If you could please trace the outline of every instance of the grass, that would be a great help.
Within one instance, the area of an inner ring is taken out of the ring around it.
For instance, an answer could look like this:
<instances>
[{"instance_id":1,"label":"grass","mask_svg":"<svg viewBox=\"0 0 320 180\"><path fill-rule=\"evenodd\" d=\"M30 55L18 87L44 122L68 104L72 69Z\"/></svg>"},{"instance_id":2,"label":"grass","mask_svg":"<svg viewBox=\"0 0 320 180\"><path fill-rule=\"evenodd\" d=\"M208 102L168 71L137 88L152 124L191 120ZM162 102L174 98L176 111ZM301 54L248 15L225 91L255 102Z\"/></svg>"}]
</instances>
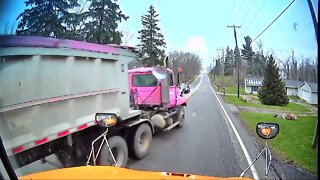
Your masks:
<instances>
[{"instance_id":1,"label":"grass","mask_svg":"<svg viewBox=\"0 0 320 180\"><path fill-rule=\"evenodd\" d=\"M288 96L289 99L297 100L301 99L297 96Z\"/></svg>"},{"instance_id":2,"label":"grass","mask_svg":"<svg viewBox=\"0 0 320 180\"><path fill-rule=\"evenodd\" d=\"M229 94L237 94L238 90L237 92L237 87L227 87L226 89L226 93ZM241 95L245 95L246 93L244 88L242 87L240 87L239 90Z\"/></svg>"},{"instance_id":3,"label":"grass","mask_svg":"<svg viewBox=\"0 0 320 180\"><path fill-rule=\"evenodd\" d=\"M227 95L223 97L227 103L242 106L251 107L269 109L284 110L289 111L306 112L310 112L310 109L307 108L301 105L294 103L290 103L287 105L281 106L269 105L250 103L246 102L240 98L240 100L237 96Z\"/></svg>"},{"instance_id":4,"label":"grass","mask_svg":"<svg viewBox=\"0 0 320 180\"><path fill-rule=\"evenodd\" d=\"M236 82L235 77L231 76L220 76L216 75L214 80L215 82L216 83L220 85L218 86L225 87L236 87L237 83Z\"/></svg>"},{"instance_id":5,"label":"grass","mask_svg":"<svg viewBox=\"0 0 320 180\"><path fill-rule=\"evenodd\" d=\"M258 122L277 122L280 126L280 131L278 136L268 142L271 146L272 150L286 160L290 161L306 170L317 174L317 149L312 149L311 147L314 133L318 117L314 116L309 116L299 117L299 119L295 121L283 120L278 118L274 118L271 114L256 113L248 112L240 112L240 116L244 119L244 121L255 134L255 127Z\"/></svg>"},{"instance_id":6,"label":"grass","mask_svg":"<svg viewBox=\"0 0 320 180\"><path fill-rule=\"evenodd\" d=\"M214 82L220 86L219 91L219 92L223 92L224 91L222 87L225 87L226 89L226 93L229 94L237 94L237 82L234 76L220 76L216 75L214 81ZM240 90L240 94L245 95L246 93L243 86L238 89Z\"/></svg>"}]
</instances>

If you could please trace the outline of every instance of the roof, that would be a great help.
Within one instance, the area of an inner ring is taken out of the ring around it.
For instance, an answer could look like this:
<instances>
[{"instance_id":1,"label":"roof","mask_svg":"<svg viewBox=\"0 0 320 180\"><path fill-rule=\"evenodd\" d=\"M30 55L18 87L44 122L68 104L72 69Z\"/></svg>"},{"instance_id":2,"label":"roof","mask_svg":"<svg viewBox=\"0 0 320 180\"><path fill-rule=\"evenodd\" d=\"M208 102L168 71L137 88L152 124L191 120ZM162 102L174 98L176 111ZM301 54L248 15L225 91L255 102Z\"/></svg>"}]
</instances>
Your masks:
<instances>
[{"instance_id":1,"label":"roof","mask_svg":"<svg viewBox=\"0 0 320 180\"><path fill-rule=\"evenodd\" d=\"M317 92L318 90L318 83L312 83L308 82L308 84L310 87L312 92Z\"/></svg>"},{"instance_id":2,"label":"roof","mask_svg":"<svg viewBox=\"0 0 320 180\"><path fill-rule=\"evenodd\" d=\"M307 84L310 88L312 93L313 92L318 92L318 83L306 82L302 83L299 87L304 86L302 85Z\"/></svg>"},{"instance_id":3,"label":"roof","mask_svg":"<svg viewBox=\"0 0 320 180\"><path fill-rule=\"evenodd\" d=\"M263 79L262 78L248 77L250 78L245 78L245 84L248 86L261 86L262 84Z\"/></svg>"},{"instance_id":4,"label":"roof","mask_svg":"<svg viewBox=\"0 0 320 180\"><path fill-rule=\"evenodd\" d=\"M303 82L304 81L292 80L283 80L284 84L285 82L285 87L291 87L298 88Z\"/></svg>"}]
</instances>

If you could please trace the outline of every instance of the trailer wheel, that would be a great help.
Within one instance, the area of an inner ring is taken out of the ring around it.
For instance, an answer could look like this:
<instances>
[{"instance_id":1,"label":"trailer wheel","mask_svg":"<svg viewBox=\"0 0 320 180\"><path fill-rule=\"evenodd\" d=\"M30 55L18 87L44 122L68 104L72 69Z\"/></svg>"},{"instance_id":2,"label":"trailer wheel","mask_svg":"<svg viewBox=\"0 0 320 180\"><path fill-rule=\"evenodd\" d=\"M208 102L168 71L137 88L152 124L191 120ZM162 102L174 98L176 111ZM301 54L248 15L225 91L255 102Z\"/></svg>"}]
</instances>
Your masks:
<instances>
[{"instance_id":1,"label":"trailer wheel","mask_svg":"<svg viewBox=\"0 0 320 180\"><path fill-rule=\"evenodd\" d=\"M108 139L108 140L111 150L112 151L114 156L117 163L115 164L111 155L108 148L107 144L105 143L102 148L100 154L98 158L98 161L99 165L105 165L110 166L110 165L118 167L124 167L127 165L128 157L128 149L125 139L120 136L114 136Z\"/></svg>"},{"instance_id":2,"label":"trailer wheel","mask_svg":"<svg viewBox=\"0 0 320 180\"><path fill-rule=\"evenodd\" d=\"M177 121L181 122L178 124L179 129L180 128L183 127L185 122L185 108L182 106L180 106L177 114Z\"/></svg>"},{"instance_id":3,"label":"trailer wheel","mask_svg":"<svg viewBox=\"0 0 320 180\"><path fill-rule=\"evenodd\" d=\"M131 155L133 155L133 157L137 159L141 159L143 158L149 153L150 147L152 140L152 133L151 129L149 125L145 123L142 124L137 126L133 128L130 132L129 141L129 150Z\"/></svg>"}]
</instances>

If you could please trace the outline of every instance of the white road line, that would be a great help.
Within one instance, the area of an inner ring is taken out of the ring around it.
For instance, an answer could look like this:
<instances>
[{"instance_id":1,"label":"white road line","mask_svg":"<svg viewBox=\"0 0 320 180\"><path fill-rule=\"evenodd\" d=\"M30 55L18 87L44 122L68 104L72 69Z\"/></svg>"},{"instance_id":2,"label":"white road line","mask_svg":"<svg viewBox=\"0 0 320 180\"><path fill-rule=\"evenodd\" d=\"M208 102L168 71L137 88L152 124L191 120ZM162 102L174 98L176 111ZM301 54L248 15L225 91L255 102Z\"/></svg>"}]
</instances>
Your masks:
<instances>
[{"instance_id":1,"label":"white road line","mask_svg":"<svg viewBox=\"0 0 320 180\"><path fill-rule=\"evenodd\" d=\"M221 107L231 126L242 149L248 163L249 166L252 162L252 160L247 149L242 140L238 132L229 116L226 111L219 99L211 85L210 83L210 87L213 93L216 97ZM259 180L260 179L258 174L254 165L252 165L251 168L250 167L252 173L255 180Z\"/></svg>"}]
</instances>

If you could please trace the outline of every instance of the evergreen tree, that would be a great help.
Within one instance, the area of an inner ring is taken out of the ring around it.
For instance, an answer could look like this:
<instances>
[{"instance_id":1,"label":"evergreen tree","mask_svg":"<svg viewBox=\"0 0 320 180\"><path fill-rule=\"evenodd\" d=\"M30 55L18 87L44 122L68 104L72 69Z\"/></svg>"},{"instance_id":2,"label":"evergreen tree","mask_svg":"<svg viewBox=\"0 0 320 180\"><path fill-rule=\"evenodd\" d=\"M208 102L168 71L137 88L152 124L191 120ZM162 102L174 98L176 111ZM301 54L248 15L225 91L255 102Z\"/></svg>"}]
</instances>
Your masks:
<instances>
[{"instance_id":1,"label":"evergreen tree","mask_svg":"<svg viewBox=\"0 0 320 180\"><path fill-rule=\"evenodd\" d=\"M267 63L267 57L262 54L258 53L256 53L256 56L255 54L253 61L254 59L253 63L254 61L254 66L253 75L255 75L261 77L265 74L264 73Z\"/></svg>"},{"instance_id":2,"label":"evergreen tree","mask_svg":"<svg viewBox=\"0 0 320 180\"><path fill-rule=\"evenodd\" d=\"M17 32L16 30L17 35L29 35L50 37L61 38L65 38L66 27L63 23L66 17L70 14L68 10L74 8L72 7L78 6L77 0L29 0L25 2L25 3L28 8L16 18L21 20L18 25Z\"/></svg>"},{"instance_id":3,"label":"evergreen tree","mask_svg":"<svg viewBox=\"0 0 320 180\"><path fill-rule=\"evenodd\" d=\"M139 46L141 50L141 55L143 58L143 63L148 66L161 65L163 65L163 60L165 56L165 52L162 48L166 48L166 44L164 40L164 36L162 35L161 30L158 26L159 19L156 18L160 15L156 13L156 12L153 6L150 6L150 7L146 15L143 15L141 21L142 21L143 29L138 32L139 34L140 43Z\"/></svg>"},{"instance_id":4,"label":"evergreen tree","mask_svg":"<svg viewBox=\"0 0 320 180\"><path fill-rule=\"evenodd\" d=\"M251 37L247 36L245 38L244 36L245 42L244 46L243 44L243 49L241 51L242 55L242 59L244 60L247 65L248 69L247 67L247 73L253 75L254 73L255 68L254 65L253 61L255 53L254 52L252 49L252 41Z\"/></svg>"},{"instance_id":5,"label":"evergreen tree","mask_svg":"<svg viewBox=\"0 0 320 180\"><path fill-rule=\"evenodd\" d=\"M117 0L91 0L91 3L89 7L89 11L83 14L86 18L85 28L82 33L85 34L84 37L87 41L96 43L107 44L120 44L122 35L117 29L119 24L122 20L126 20L130 17L124 15L120 9L119 5L117 4Z\"/></svg>"},{"instance_id":6,"label":"evergreen tree","mask_svg":"<svg viewBox=\"0 0 320 180\"><path fill-rule=\"evenodd\" d=\"M281 78L280 79L279 69L276 64L274 59L271 55L268 59L268 60L264 75L264 79L262 83L261 89L258 90L258 94L259 98L262 103L262 104L273 105L286 105L290 102L289 101L287 94L286 95L285 85Z\"/></svg>"},{"instance_id":7,"label":"evergreen tree","mask_svg":"<svg viewBox=\"0 0 320 180\"><path fill-rule=\"evenodd\" d=\"M234 63L234 59L235 59L233 50L228 47L230 46L227 46L226 51L226 53L224 65L224 75L229 76L229 75L233 75Z\"/></svg>"}]
</instances>

